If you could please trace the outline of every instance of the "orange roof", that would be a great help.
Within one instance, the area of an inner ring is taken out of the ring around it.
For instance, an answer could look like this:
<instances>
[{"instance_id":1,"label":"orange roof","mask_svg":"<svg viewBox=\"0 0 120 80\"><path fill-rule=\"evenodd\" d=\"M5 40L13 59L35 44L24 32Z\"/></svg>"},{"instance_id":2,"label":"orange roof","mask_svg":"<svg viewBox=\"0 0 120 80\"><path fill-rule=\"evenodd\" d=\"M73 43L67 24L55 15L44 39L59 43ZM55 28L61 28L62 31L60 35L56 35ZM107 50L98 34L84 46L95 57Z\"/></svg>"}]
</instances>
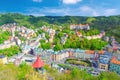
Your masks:
<instances>
[{"instance_id":1,"label":"orange roof","mask_svg":"<svg viewBox=\"0 0 120 80\"><path fill-rule=\"evenodd\" d=\"M115 58L118 58L114 56L113 58L112 56L111 63L112 63L120 65L120 61L119 61Z\"/></svg>"},{"instance_id":2,"label":"orange roof","mask_svg":"<svg viewBox=\"0 0 120 80\"><path fill-rule=\"evenodd\" d=\"M78 31L76 33L79 35L82 33Z\"/></svg>"},{"instance_id":3,"label":"orange roof","mask_svg":"<svg viewBox=\"0 0 120 80\"><path fill-rule=\"evenodd\" d=\"M94 54L96 52L93 50L86 50L86 54Z\"/></svg>"},{"instance_id":4,"label":"orange roof","mask_svg":"<svg viewBox=\"0 0 120 80\"><path fill-rule=\"evenodd\" d=\"M97 52L99 53L97 54L104 54L106 52L102 50L101 50Z\"/></svg>"}]
</instances>

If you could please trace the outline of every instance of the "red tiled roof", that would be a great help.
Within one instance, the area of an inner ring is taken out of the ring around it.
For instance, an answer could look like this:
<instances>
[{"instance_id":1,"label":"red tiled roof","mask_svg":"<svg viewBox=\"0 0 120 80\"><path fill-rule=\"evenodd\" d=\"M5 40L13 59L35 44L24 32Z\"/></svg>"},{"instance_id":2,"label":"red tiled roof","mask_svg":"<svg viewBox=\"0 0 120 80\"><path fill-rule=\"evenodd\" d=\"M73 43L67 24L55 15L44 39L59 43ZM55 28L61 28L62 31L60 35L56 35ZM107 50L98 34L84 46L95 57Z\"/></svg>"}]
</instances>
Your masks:
<instances>
[{"instance_id":1,"label":"red tiled roof","mask_svg":"<svg viewBox=\"0 0 120 80\"><path fill-rule=\"evenodd\" d=\"M119 61L115 58L118 58L114 56L113 58L112 56L111 63L112 63L120 65L120 61Z\"/></svg>"},{"instance_id":2,"label":"red tiled roof","mask_svg":"<svg viewBox=\"0 0 120 80\"><path fill-rule=\"evenodd\" d=\"M94 54L96 52L93 50L86 50L86 52L85 50L86 54Z\"/></svg>"},{"instance_id":3,"label":"red tiled roof","mask_svg":"<svg viewBox=\"0 0 120 80\"><path fill-rule=\"evenodd\" d=\"M44 66L44 62L41 60L39 56L37 56L37 58L35 62L33 63L33 67L36 68L40 68Z\"/></svg>"},{"instance_id":4,"label":"red tiled roof","mask_svg":"<svg viewBox=\"0 0 120 80\"><path fill-rule=\"evenodd\" d=\"M106 52L102 50L97 52L99 53L97 54L104 54Z\"/></svg>"},{"instance_id":5,"label":"red tiled roof","mask_svg":"<svg viewBox=\"0 0 120 80\"><path fill-rule=\"evenodd\" d=\"M82 33L78 31L76 33L79 35Z\"/></svg>"}]
</instances>

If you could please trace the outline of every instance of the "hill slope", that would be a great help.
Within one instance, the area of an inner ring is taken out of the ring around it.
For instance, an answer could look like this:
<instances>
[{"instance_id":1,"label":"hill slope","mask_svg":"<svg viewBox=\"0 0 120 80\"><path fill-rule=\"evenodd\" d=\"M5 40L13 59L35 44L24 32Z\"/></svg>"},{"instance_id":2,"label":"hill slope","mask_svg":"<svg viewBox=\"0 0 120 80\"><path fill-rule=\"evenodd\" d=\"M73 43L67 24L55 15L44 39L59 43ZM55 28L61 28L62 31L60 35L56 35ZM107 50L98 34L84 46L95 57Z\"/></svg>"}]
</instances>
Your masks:
<instances>
[{"instance_id":1,"label":"hill slope","mask_svg":"<svg viewBox=\"0 0 120 80\"><path fill-rule=\"evenodd\" d=\"M120 34L120 15L116 16L112 16L104 17L106 16L92 17L76 16L47 16L37 17L30 15L24 15L17 13L8 13L4 14L0 14L0 25L4 25L3 24L16 22L20 24L21 25L23 25L29 27L41 27L43 25L55 24L58 25L65 25L69 26L71 24L76 24L83 23L81 24L87 23L93 28L98 28L96 29L104 30L106 31L108 36L112 35L116 37L116 38L120 43L120 38L119 40Z\"/></svg>"}]
</instances>

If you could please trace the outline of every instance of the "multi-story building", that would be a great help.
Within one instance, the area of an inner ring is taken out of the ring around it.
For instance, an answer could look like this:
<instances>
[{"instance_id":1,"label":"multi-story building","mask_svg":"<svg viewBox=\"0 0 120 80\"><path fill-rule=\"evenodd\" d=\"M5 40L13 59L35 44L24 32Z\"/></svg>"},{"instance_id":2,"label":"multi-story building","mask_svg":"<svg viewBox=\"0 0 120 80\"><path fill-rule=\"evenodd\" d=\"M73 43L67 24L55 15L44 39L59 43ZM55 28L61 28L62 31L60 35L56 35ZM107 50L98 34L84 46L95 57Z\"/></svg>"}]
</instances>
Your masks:
<instances>
[{"instance_id":1,"label":"multi-story building","mask_svg":"<svg viewBox=\"0 0 120 80\"><path fill-rule=\"evenodd\" d=\"M113 56L110 62L109 69L111 71L113 71L119 74L120 74L120 59L118 59L118 56Z\"/></svg>"},{"instance_id":2,"label":"multi-story building","mask_svg":"<svg viewBox=\"0 0 120 80\"><path fill-rule=\"evenodd\" d=\"M79 29L84 30L82 29L86 30L89 30L90 28L91 27L87 24L83 25L81 24L75 25L77 24L72 24L71 26L70 24L70 29L81 30Z\"/></svg>"},{"instance_id":3,"label":"multi-story building","mask_svg":"<svg viewBox=\"0 0 120 80\"><path fill-rule=\"evenodd\" d=\"M76 49L74 52L73 56L75 56L75 58L85 59L85 50Z\"/></svg>"},{"instance_id":4,"label":"multi-story building","mask_svg":"<svg viewBox=\"0 0 120 80\"><path fill-rule=\"evenodd\" d=\"M11 41L11 42L4 44L0 44L0 50L4 49L9 48L12 46L16 45L16 42L15 41Z\"/></svg>"},{"instance_id":5,"label":"multi-story building","mask_svg":"<svg viewBox=\"0 0 120 80\"><path fill-rule=\"evenodd\" d=\"M105 52L105 54L101 54L99 57L99 68L104 70L108 70L109 63L111 59L112 55L111 53Z\"/></svg>"},{"instance_id":6,"label":"multi-story building","mask_svg":"<svg viewBox=\"0 0 120 80\"><path fill-rule=\"evenodd\" d=\"M77 58L84 59L84 60L87 59L93 59L94 57L94 53L96 53L92 50L82 50L79 49L75 50L75 51L73 55Z\"/></svg>"},{"instance_id":7,"label":"multi-story building","mask_svg":"<svg viewBox=\"0 0 120 80\"><path fill-rule=\"evenodd\" d=\"M30 39L31 37L35 37L36 35L35 31L31 29L25 28L27 27L21 26L23 27L20 27L18 31L19 31L19 35L26 38L26 39Z\"/></svg>"},{"instance_id":8,"label":"multi-story building","mask_svg":"<svg viewBox=\"0 0 120 80\"><path fill-rule=\"evenodd\" d=\"M21 44L22 53L28 54L32 48L30 48L32 47L26 44Z\"/></svg>"},{"instance_id":9,"label":"multi-story building","mask_svg":"<svg viewBox=\"0 0 120 80\"><path fill-rule=\"evenodd\" d=\"M70 55L71 54L67 51L66 51L62 50L64 51L55 52L51 55L53 56L51 56L53 61L57 61L58 62L64 59L69 57Z\"/></svg>"}]
</instances>

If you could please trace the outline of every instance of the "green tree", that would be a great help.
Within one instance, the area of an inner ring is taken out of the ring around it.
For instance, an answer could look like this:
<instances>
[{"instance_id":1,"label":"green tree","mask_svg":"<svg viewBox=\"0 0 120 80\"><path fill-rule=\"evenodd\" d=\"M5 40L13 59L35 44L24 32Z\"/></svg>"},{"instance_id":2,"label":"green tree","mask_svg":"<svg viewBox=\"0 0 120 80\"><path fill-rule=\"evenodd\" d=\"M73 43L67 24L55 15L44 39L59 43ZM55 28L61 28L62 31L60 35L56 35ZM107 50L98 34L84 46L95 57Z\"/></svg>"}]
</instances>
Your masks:
<instances>
[{"instance_id":1,"label":"green tree","mask_svg":"<svg viewBox=\"0 0 120 80\"><path fill-rule=\"evenodd\" d=\"M9 57L19 53L20 51L21 53L21 49L17 46L12 46L9 48L5 48L7 49L0 50L0 54L5 55Z\"/></svg>"},{"instance_id":2,"label":"green tree","mask_svg":"<svg viewBox=\"0 0 120 80\"><path fill-rule=\"evenodd\" d=\"M55 51L62 50L63 48L64 47L60 44L56 44L54 48Z\"/></svg>"},{"instance_id":3,"label":"green tree","mask_svg":"<svg viewBox=\"0 0 120 80\"><path fill-rule=\"evenodd\" d=\"M50 49L51 47L51 43L41 43L41 47L44 49Z\"/></svg>"}]
</instances>

